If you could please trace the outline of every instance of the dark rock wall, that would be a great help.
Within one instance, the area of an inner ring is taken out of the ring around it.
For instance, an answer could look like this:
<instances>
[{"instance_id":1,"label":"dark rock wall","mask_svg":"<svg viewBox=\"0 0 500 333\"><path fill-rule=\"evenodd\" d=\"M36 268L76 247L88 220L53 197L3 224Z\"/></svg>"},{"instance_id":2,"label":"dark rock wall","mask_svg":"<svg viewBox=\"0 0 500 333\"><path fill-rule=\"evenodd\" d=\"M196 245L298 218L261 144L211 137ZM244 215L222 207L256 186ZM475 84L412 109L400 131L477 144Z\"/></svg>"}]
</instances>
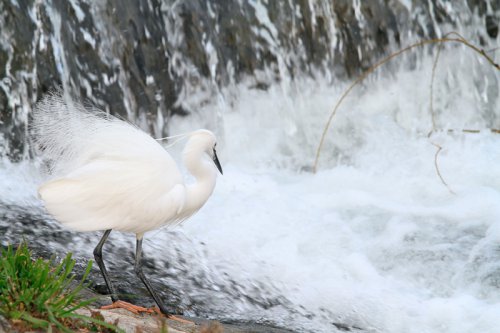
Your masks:
<instances>
[{"instance_id":1,"label":"dark rock wall","mask_svg":"<svg viewBox=\"0 0 500 333\"><path fill-rule=\"evenodd\" d=\"M29 113L34 103L45 92L58 86L111 112L125 117L157 136L166 135L166 123L172 114L187 114L182 106L189 89L213 89L259 73L257 87L264 89L270 83L285 77L292 80L303 75L326 75L335 79L355 76L392 50L420 38L438 37L449 31L470 25L468 38L481 45L497 45L500 16L500 0L426 1L375 0L367 1L345 0L232 1L220 0L192 0L188 1L158 0L55 0L51 2L28 0L0 0L0 154L15 158L27 157L26 133Z\"/></svg>"},{"instance_id":2,"label":"dark rock wall","mask_svg":"<svg viewBox=\"0 0 500 333\"><path fill-rule=\"evenodd\" d=\"M98 106L128 118L153 132L162 130L153 126L155 117L161 112L167 119L172 112L180 112L174 105L177 93L175 75L168 74L169 60L160 4L146 5L146 1L110 2L99 3L59 0L52 2L23 1L16 2L0 2L0 22L2 30L0 49L0 129L8 148L6 152L13 156L23 155L27 120L27 116L32 106L43 93L58 86L62 86L76 96L89 99Z\"/></svg>"}]
</instances>

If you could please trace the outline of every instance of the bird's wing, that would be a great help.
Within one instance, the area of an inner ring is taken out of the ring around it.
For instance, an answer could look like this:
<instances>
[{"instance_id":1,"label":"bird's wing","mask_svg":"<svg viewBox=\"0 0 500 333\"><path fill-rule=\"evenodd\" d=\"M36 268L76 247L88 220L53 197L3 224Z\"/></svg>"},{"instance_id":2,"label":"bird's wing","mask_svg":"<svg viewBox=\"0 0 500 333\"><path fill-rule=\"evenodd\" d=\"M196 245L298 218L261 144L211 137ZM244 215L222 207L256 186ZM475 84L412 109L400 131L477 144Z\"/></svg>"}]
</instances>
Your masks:
<instances>
[{"instance_id":1,"label":"bird's wing","mask_svg":"<svg viewBox=\"0 0 500 333\"><path fill-rule=\"evenodd\" d=\"M183 188L181 175L177 168L173 168L168 159L163 161L160 159L149 161L140 158L136 159L129 159L122 156L100 156L83 165L64 177L43 184L39 189L39 193L44 202L47 209L57 220L73 229L83 231L113 229L135 232L140 229L153 229L153 225L158 225L168 219L174 218L176 213L184 203L184 197L179 194Z\"/></svg>"},{"instance_id":2,"label":"bird's wing","mask_svg":"<svg viewBox=\"0 0 500 333\"><path fill-rule=\"evenodd\" d=\"M159 219L158 208L160 202L169 203L173 207L162 211L164 220L172 217L168 214L177 212L182 197L177 194L170 199L168 193L179 193L182 177L174 161L161 145L150 136L132 125L100 111L87 108L76 102L69 103L58 93L49 96L38 103L33 113L32 129L35 134L35 142L49 165L55 179L41 186L39 192L49 212L61 222L77 230L96 230L125 227L129 229L141 223L141 218L146 224L150 218Z\"/></svg>"}]
</instances>

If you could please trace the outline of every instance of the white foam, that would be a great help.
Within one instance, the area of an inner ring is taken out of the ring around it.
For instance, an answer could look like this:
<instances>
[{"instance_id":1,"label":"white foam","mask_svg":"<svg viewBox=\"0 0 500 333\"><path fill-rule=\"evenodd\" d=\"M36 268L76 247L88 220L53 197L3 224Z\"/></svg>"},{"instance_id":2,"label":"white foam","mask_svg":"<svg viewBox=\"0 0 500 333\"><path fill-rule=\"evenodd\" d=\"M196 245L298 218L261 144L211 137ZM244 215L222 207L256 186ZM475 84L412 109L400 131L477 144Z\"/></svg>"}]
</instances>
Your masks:
<instances>
[{"instance_id":1,"label":"white foam","mask_svg":"<svg viewBox=\"0 0 500 333\"><path fill-rule=\"evenodd\" d=\"M235 87L235 99L226 98L228 111L223 115L224 147L217 150L224 169L212 197L201 211L180 228L192 243L184 245L183 250L199 260L189 263L189 271L203 272L205 280L221 283L232 280L248 286L261 280L269 289L257 289L251 297L259 297L262 292L277 293L289 300L286 306L272 306L265 310L244 301L245 297L226 298L215 286L213 291L192 289L183 291L206 299L215 316L270 320L293 329L317 332L333 332L332 322L346 323L369 331L393 333L496 332L500 324L500 253L498 249L500 238L500 136L484 130L479 134L438 133L428 138L427 133L432 126L429 110L429 84L432 60L423 58L417 70L397 72L393 77L379 79L358 88L340 109L329 132L317 175L300 169L310 169L323 125L346 84L331 86L318 80L293 82L285 89L276 84L265 91L248 88L248 82ZM473 91L469 68L456 67L450 55L448 61L454 72L441 71L436 81L439 128L485 128L491 126L477 110L478 104L498 118L498 99L483 103ZM218 112L215 101L189 117L171 120L172 135L207 126ZM146 236L147 244L168 244L169 236L161 231ZM436 149L432 142L443 147L438 159L441 174L455 194L451 193L438 177L434 164ZM462 85L450 86L450 74ZM309 319L304 316L308 313L316 315Z\"/></svg>"},{"instance_id":2,"label":"white foam","mask_svg":"<svg viewBox=\"0 0 500 333\"><path fill-rule=\"evenodd\" d=\"M333 332L330 322L344 322L376 332L494 332L498 330L500 253L498 249L500 234L500 136L484 129L488 124L481 120L474 106L478 104L470 87L453 88L448 95L441 82L446 78L438 76L436 86L440 89L438 123L442 127L483 129L480 134L438 133L428 138L426 134L432 126L428 105L431 62L423 58L421 70L399 72L396 78L378 79L352 95L341 108L329 134L318 173L299 172L300 168L311 165L322 126L342 89L316 82L303 82L292 88L296 95L283 95L279 86L273 86L266 92L239 87L239 96L231 111L224 116L225 146L221 159L225 175L220 177L214 194L205 207L182 228L188 236L206 244L212 274L218 274L217 266L239 281L258 280L271 281L300 312L299 304L318 316L310 320L299 315L283 320L288 327ZM202 124L204 117L197 116L190 118L177 118L172 126L181 132ZM432 142L444 147L438 158L440 172L454 194L441 182L434 165L435 147ZM264 317L281 316L280 310L271 308L260 313ZM296 122L297 132L287 132L287 122ZM490 103L488 112L496 112L500 108ZM199 114L216 111L206 107Z\"/></svg>"}]
</instances>

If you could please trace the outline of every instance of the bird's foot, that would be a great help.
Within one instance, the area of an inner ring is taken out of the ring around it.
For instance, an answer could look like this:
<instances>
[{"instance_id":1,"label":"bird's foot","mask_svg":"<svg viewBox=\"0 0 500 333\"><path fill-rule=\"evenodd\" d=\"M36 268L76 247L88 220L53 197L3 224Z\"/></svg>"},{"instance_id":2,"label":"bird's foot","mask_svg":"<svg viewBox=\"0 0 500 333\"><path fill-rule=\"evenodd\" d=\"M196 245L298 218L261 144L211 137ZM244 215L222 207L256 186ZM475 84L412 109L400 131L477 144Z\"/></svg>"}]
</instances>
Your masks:
<instances>
[{"instance_id":1,"label":"bird's foot","mask_svg":"<svg viewBox=\"0 0 500 333\"><path fill-rule=\"evenodd\" d=\"M125 309L135 314L138 314L142 312L148 313L152 313L156 312L152 309L147 308L139 306L138 306L124 301L118 300L120 301L116 301L109 305L103 306L100 308L107 310L120 308Z\"/></svg>"},{"instance_id":2,"label":"bird's foot","mask_svg":"<svg viewBox=\"0 0 500 333\"><path fill-rule=\"evenodd\" d=\"M185 324L190 324L194 325L195 323L191 321L187 320L171 314L166 314L162 313L160 309L156 307L147 308L139 306L124 301L118 300L120 301L116 301L109 305L103 306L99 309L107 310L112 309L116 309L121 308L129 311L135 314L143 313L147 313L151 314L155 313L162 316L165 316L167 319L176 321Z\"/></svg>"},{"instance_id":3,"label":"bird's foot","mask_svg":"<svg viewBox=\"0 0 500 333\"><path fill-rule=\"evenodd\" d=\"M196 324L192 321L187 320L171 314L166 314L162 313L160 309L156 306L148 309L160 315L168 317L167 318L167 319L176 321L185 324L189 324L194 325Z\"/></svg>"},{"instance_id":4,"label":"bird's foot","mask_svg":"<svg viewBox=\"0 0 500 333\"><path fill-rule=\"evenodd\" d=\"M195 325L196 324L192 321L181 318L174 315L169 315L168 314L167 319L172 320L179 322L183 324Z\"/></svg>"}]
</instances>

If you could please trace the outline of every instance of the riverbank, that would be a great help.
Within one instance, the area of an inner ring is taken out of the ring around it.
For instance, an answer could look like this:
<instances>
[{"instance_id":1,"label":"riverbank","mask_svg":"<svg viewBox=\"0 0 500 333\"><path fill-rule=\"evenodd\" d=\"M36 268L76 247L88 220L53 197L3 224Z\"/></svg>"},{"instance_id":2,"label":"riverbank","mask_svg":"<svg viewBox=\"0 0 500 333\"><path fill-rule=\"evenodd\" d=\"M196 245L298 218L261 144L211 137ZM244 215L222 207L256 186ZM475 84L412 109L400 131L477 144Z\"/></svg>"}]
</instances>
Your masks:
<instances>
[{"instance_id":1,"label":"riverbank","mask_svg":"<svg viewBox=\"0 0 500 333\"><path fill-rule=\"evenodd\" d=\"M138 332L151 333L163 332L174 333L260 333L292 333L292 331L262 325L237 323L228 324L200 318L179 317L189 322L186 323L170 319L154 314L135 314L123 309L101 310L102 309L81 310L82 315L90 315L94 312L101 314L106 322L113 324L127 333L134 333Z\"/></svg>"},{"instance_id":2,"label":"riverbank","mask_svg":"<svg viewBox=\"0 0 500 333\"><path fill-rule=\"evenodd\" d=\"M79 309L77 313L87 316L99 317L108 323L112 324L127 333L156 333L160 332L177 333L292 333L292 331L262 325L254 324L235 323L227 324L200 318L181 317L189 322L184 323L179 321L173 320L154 314L135 314L123 309L102 310L98 308ZM14 329L11 323L0 316L0 333L7 333L18 332L18 330ZM31 330L28 332L43 332L43 330Z\"/></svg>"}]
</instances>

